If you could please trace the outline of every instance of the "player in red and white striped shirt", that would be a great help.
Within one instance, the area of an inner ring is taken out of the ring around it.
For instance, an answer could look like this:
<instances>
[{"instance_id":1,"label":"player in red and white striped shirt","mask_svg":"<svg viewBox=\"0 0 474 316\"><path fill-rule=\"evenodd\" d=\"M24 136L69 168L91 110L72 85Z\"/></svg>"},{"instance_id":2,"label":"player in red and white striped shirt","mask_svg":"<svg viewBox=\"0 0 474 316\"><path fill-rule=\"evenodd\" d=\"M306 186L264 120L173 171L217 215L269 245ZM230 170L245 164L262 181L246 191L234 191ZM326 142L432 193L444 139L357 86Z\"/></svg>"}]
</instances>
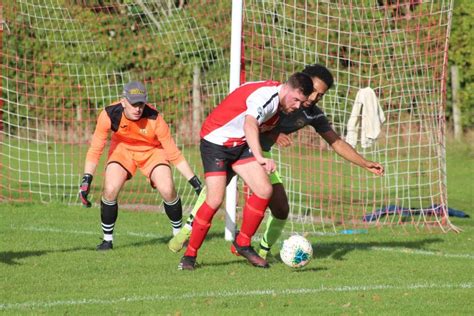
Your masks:
<instances>
[{"instance_id":1,"label":"player in red and white striped shirt","mask_svg":"<svg viewBox=\"0 0 474 316\"><path fill-rule=\"evenodd\" d=\"M232 92L212 111L203 124L200 135L201 139L200 148L205 174L208 193L205 201L198 211L194 220L193 227L188 246L178 268L188 270L194 270L196 262L197 253L203 242L211 225L212 218L220 206L224 198L226 185L235 173L239 175L248 186L253 193L248 199L243 210L243 219L241 229L233 243L235 250L253 265L258 267L269 268L268 263L255 252L250 243L252 237L260 224L272 193L272 186L268 178L267 174L275 171L276 166L274 161L263 156L259 140L259 133L272 129L277 124L279 112L290 113L299 108L313 91L313 82L308 75L301 73L295 73L284 84L274 81L248 82Z\"/></svg>"}]
</instances>

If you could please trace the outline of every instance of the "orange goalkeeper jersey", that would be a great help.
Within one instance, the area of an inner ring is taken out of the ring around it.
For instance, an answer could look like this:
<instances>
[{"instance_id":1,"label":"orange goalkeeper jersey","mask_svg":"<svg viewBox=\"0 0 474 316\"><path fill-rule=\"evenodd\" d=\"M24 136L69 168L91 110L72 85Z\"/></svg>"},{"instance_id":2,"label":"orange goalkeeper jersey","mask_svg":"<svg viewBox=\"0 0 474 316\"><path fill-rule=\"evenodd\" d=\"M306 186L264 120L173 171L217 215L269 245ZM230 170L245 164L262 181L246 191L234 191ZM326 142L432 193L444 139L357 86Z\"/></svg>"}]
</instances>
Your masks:
<instances>
[{"instance_id":1,"label":"orange goalkeeper jersey","mask_svg":"<svg viewBox=\"0 0 474 316\"><path fill-rule=\"evenodd\" d=\"M139 120L135 121L128 120L123 113L122 103L118 102L107 107L100 113L90 147L87 153L86 160L97 164L105 146L110 131L113 131L110 148L114 148L117 143L122 143L129 151L141 152L156 148L164 149L168 161L175 165L184 160L181 152L176 145L171 135L169 127L157 110L151 106L147 104L144 109L142 116Z\"/></svg>"}]
</instances>

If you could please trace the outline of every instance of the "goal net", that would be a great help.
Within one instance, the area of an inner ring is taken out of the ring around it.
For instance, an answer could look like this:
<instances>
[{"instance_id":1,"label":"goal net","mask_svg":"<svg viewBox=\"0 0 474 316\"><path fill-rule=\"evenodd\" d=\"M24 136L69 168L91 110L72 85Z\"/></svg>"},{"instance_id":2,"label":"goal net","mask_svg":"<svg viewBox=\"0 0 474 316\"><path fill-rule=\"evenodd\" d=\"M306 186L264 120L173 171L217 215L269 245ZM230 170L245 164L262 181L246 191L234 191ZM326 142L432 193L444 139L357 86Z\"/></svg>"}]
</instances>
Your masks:
<instances>
[{"instance_id":1,"label":"goal net","mask_svg":"<svg viewBox=\"0 0 474 316\"><path fill-rule=\"evenodd\" d=\"M357 91L368 86L375 91L386 119L379 137L370 147L362 148L359 142L355 148L368 159L381 162L387 168L385 177L377 177L343 160L309 127L293 135L294 147L272 150L290 199L291 223L288 228L300 232L336 232L340 229L379 226L451 229L447 209L445 170L445 121L444 116L447 44L452 1L411 0L305 1L255 1L244 2L243 44L245 64L243 76L248 81L268 79L283 80L291 73L315 62L326 65L335 76L335 85L319 103L340 135L346 137ZM175 1L137 0L115 1L61 0L16 0L3 4L1 31L0 168L0 200L5 201L30 201L78 203L77 193L86 153L99 111L120 98L123 85L130 80L142 80L149 90L149 99L163 115L185 156L197 173L203 175L197 143L202 119L228 94L231 15L231 1ZM119 203L123 206L161 210L161 198L138 173L122 190ZM175 181L184 204L189 208L195 201L194 193L180 174L175 172ZM105 150L93 184L91 199L98 203L103 179ZM243 198L240 193L239 207Z\"/></svg>"},{"instance_id":2,"label":"goal net","mask_svg":"<svg viewBox=\"0 0 474 316\"><path fill-rule=\"evenodd\" d=\"M334 129L368 159L382 163L386 169L385 177L379 177L343 160L317 135L312 127L307 127L294 136L296 146L283 149L273 148L273 154L280 163L279 170L283 176L291 204L293 229L298 231L303 227L313 227L307 231L332 231L347 227L395 226L452 228L447 219L445 169L445 120L444 116L447 44L450 27L451 1L412 0L346 1L267 1L247 0L245 6L244 33L247 65L246 80L253 80L269 77L282 80L291 73L303 69L305 65L317 62L327 66L335 75L335 87L329 90L319 104L331 121ZM383 110L385 121L378 139L371 143L365 142L364 120L369 119L357 108L359 90L370 88ZM362 124L354 126L354 120Z\"/></svg>"}]
</instances>

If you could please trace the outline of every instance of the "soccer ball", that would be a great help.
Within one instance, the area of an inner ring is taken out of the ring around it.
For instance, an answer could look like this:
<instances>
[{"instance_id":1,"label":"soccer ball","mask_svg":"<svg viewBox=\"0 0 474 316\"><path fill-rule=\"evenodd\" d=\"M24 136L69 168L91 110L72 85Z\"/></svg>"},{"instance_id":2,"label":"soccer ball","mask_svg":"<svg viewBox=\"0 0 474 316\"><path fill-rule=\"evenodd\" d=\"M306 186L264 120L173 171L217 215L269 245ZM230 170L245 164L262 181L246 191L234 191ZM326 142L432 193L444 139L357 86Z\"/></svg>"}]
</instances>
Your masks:
<instances>
[{"instance_id":1,"label":"soccer ball","mask_svg":"<svg viewBox=\"0 0 474 316\"><path fill-rule=\"evenodd\" d=\"M280 252L280 256L283 262L290 267L295 268L300 268L305 266L311 261L313 253L312 245L307 239L302 236L298 235L293 235L284 241Z\"/></svg>"}]
</instances>

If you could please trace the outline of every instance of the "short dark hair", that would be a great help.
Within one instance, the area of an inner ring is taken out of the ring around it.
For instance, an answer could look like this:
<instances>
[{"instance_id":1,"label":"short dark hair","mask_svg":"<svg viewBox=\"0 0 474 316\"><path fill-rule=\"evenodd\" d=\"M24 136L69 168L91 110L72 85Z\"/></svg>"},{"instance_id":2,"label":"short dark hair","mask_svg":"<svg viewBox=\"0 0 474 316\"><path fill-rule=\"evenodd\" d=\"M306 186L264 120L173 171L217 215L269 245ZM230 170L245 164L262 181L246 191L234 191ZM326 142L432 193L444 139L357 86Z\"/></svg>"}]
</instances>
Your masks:
<instances>
[{"instance_id":1,"label":"short dark hair","mask_svg":"<svg viewBox=\"0 0 474 316\"><path fill-rule=\"evenodd\" d=\"M333 76L329 70L329 69L324 66L320 64L313 64L311 65L306 65L302 72L308 75L313 78L314 77L316 77L320 79L327 85L328 89L332 87L334 80Z\"/></svg>"},{"instance_id":2,"label":"short dark hair","mask_svg":"<svg viewBox=\"0 0 474 316\"><path fill-rule=\"evenodd\" d=\"M308 97L309 96L313 93L313 84L312 80L310 76L302 72L296 72L290 76L287 82L288 85L295 89L299 89L304 95Z\"/></svg>"}]
</instances>

